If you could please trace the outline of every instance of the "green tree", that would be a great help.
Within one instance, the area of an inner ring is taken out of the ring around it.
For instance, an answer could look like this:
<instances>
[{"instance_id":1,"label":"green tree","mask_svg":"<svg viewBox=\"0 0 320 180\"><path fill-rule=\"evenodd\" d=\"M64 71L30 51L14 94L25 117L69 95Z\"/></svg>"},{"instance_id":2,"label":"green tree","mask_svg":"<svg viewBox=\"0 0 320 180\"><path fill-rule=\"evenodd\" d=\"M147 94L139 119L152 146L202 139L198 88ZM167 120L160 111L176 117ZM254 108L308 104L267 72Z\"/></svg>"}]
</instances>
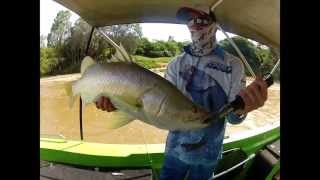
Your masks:
<instances>
[{"instance_id":1,"label":"green tree","mask_svg":"<svg viewBox=\"0 0 320 180\"><path fill-rule=\"evenodd\" d=\"M147 38L141 38L138 43L138 46L135 54L137 55L141 55L149 57L171 57L181 53L184 45L182 42L177 42L172 39L173 38L168 38L171 39L167 41L163 41L159 40L150 42Z\"/></svg>"},{"instance_id":2,"label":"green tree","mask_svg":"<svg viewBox=\"0 0 320 180\"><path fill-rule=\"evenodd\" d=\"M108 26L101 28L106 34L118 44L120 44L121 43L130 54L134 54L137 49L139 39L143 38L142 37L142 30L140 25L138 24L122 24L120 25L116 25Z\"/></svg>"},{"instance_id":3,"label":"green tree","mask_svg":"<svg viewBox=\"0 0 320 180\"><path fill-rule=\"evenodd\" d=\"M68 67L68 64L77 64L78 67L81 61L85 55L86 48L89 38L92 27L83 20L84 19L79 18L71 29L71 33L70 37L66 41L65 46L63 46L63 56L69 61L63 64ZM101 28L106 34L118 44L121 43L126 49L130 53L135 50L136 46L136 42L138 38L142 35L141 27L137 24L133 24L129 25L122 25L108 26ZM89 49L89 55L97 61L104 61L111 57L111 54L115 52L115 50L105 39L98 31L94 31L93 37L92 37Z\"/></svg>"},{"instance_id":4,"label":"green tree","mask_svg":"<svg viewBox=\"0 0 320 180\"><path fill-rule=\"evenodd\" d=\"M169 57L175 56L177 54L181 52L179 48L178 43L175 41L173 36L169 36L168 40L165 44L166 48L166 52L167 52L166 56Z\"/></svg>"},{"instance_id":5,"label":"green tree","mask_svg":"<svg viewBox=\"0 0 320 180\"><path fill-rule=\"evenodd\" d=\"M185 46L191 43L190 41L185 41L181 42L177 42L178 50L179 48L179 53L184 51L184 46Z\"/></svg>"},{"instance_id":6,"label":"green tree","mask_svg":"<svg viewBox=\"0 0 320 180\"><path fill-rule=\"evenodd\" d=\"M247 39L239 36L234 36L236 37L232 37L232 39L238 47L247 60L250 65L255 73L260 73L260 70L259 70L261 63L258 56L257 57L256 50L257 52L255 45ZM231 54L235 56L240 58L238 54L233 47L229 42L227 39L225 39L219 42L219 43L221 47ZM246 74L249 75L250 75L247 69L246 70Z\"/></svg>"},{"instance_id":7,"label":"green tree","mask_svg":"<svg viewBox=\"0 0 320 180\"><path fill-rule=\"evenodd\" d=\"M259 43L256 45L251 42L247 39L243 38L239 36L236 36L232 38L233 40L239 48L240 50L246 58L248 62L251 66L254 72L257 74L263 75L270 72L276 63L279 58L279 55L276 50L263 45ZM228 52L238 57L239 57L232 45L231 45L227 39L223 40L218 43ZM279 80L280 76L280 68L274 72L273 76L275 80ZM250 75L247 69L246 70L246 75Z\"/></svg>"},{"instance_id":8,"label":"green tree","mask_svg":"<svg viewBox=\"0 0 320 180\"><path fill-rule=\"evenodd\" d=\"M60 71L64 68L63 65L66 61L66 59L63 53L64 53L65 48L66 44L66 40L70 37L71 33L71 24L70 19L71 15L70 11L59 11L56 16L52 25L51 28L50 32L47 37L47 44L45 47L44 44L45 44L43 38L45 37L41 37L40 42L42 49L40 53L41 56L40 63L42 70L41 69L42 74L55 74L55 72Z\"/></svg>"},{"instance_id":9,"label":"green tree","mask_svg":"<svg viewBox=\"0 0 320 180\"><path fill-rule=\"evenodd\" d=\"M174 41L174 36L169 35L168 40L169 41Z\"/></svg>"},{"instance_id":10,"label":"green tree","mask_svg":"<svg viewBox=\"0 0 320 180\"><path fill-rule=\"evenodd\" d=\"M257 48L257 54L260 58L261 62L261 67L260 67L262 75L270 72L278 60L279 59L279 55L276 51L276 50L262 45L258 43ZM274 72L273 76L275 80L279 80L280 78L280 67Z\"/></svg>"},{"instance_id":11,"label":"green tree","mask_svg":"<svg viewBox=\"0 0 320 180\"><path fill-rule=\"evenodd\" d=\"M43 35L41 35L40 38L40 48L46 48L46 39L47 37Z\"/></svg>"},{"instance_id":12,"label":"green tree","mask_svg":"<svg viewBox=\"0 0 320 180\"><path fill-rule=\"evenodd\" d=\"M110 58L111 58L112 53L116 52L115 51L114 49L105 39L99 32L95 32L93 37L92 40L89 50L89 55L91 56L98 61L102 61L101 62L105 61Z\"/></svg>"},{"instance_id":13,"label":"green tree","mask_svg":"<svg viewBox=\"0 0 320 180\"><path fill-rule=\"evenodd\" d=\"M57 14L51 27L50 33L48 35L47 40L48 44L47 42L48 47L54 48L58 48L63 45L64 41L70 36L71 24L70 20L71 14L71 12L69 11L59 11Z\"/></svg>"},{"instance_id":14,"label":"green tree","mask_svg":"<svg viewBox=\"0 0 320 180\"><path fill-rule=\"evenodd\" d=\"M50 74L56 65L57 65L58 61L57 55L56 52L54 48L41 48L40 51L40 72L41 76L45 75Z\"/></svg>"},{"instance_id":15,"label":"green tree","mask_svg":"<svg viewBox=\"0 0 320 180\"><path fill-rule=\"evenodd\" d=\"M141 55L146 56L147 53L148 55L152 48L151 42L146 38L144 37L140 39L139 39L137 44L137 48L135 54L137 55Z\"/></svg>"},{"instance_id":16,"label":"green tree","mask_svg":"<svg viewBox=\"0 0 320 180\"><path fill-rule=\"evenodd\" d=\"M87 42L91 27L84 21L80 18L74 23L74 25L70 30L71 35L70 36L66 41L64 46L63 47L62 54L69 62L67 63L71 63L74 64L79 63L84 56L86 46L86 42Z\"/></svg>"}]
</instances>

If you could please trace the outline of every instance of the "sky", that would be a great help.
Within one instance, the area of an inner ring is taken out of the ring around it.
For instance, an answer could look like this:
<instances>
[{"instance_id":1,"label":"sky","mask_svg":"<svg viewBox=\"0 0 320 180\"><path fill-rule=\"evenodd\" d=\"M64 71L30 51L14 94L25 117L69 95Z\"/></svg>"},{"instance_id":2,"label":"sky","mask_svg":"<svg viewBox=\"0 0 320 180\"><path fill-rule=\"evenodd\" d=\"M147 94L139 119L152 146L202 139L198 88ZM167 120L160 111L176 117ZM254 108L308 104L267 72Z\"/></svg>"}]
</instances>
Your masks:
<instances>
[{"instance_id":1,"label":"sky","mask_svg":"<svg viewBox=\"0 0 320 180\"><path fill-rule=\"evenodd\" d=\"M185 25L174 24L152 23L143 23L141 24L143 36L151 40L168 40L168 36L173 36L176 41L181 41L190 40L190 33ZM40 35L46 35L50 32L51 26L57 14L60 10L70 10L52 0L40 0ZM219 30L216 35L218 42L226 37ZM75 22L79 17L79 16L71 11L72 15L71 18L71 22ZM228 33L230 37L235 35Z\"/></svg>"}]
</instances>

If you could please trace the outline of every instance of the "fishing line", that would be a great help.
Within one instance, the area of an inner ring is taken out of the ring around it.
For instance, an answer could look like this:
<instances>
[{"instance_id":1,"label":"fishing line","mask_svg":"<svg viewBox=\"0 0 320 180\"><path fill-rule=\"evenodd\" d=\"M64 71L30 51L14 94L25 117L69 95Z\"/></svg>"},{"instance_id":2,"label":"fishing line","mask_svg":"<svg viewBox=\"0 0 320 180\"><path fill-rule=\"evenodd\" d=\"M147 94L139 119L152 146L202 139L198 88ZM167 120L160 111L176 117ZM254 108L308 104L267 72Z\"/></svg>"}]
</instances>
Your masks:
<instances>
[{"instance_id":1,"label":"fishing line","mask_svg":"<svg viewBox=\"0 0 320 180\"><path fill-rule=\"evenodd\" d=\"M151 155L149 153L148 148L146 142L146 140L144 134L145 132L143 127L142 130L142 135L145 146L147 153L148 159L150 163L151 169L153 172L153 163Z\"/></svg>"},{"instance_id":2,"label":"fishing line","mask_svg":"<svg viewBox=\"0 0 320 180\"><path fill-rule=\"evenodd\" d=\"M146 141L144 134L145 133L144 128L140 128L143 130L141 130L144 143L147 153L147 156L151 166L152 169L153 165L152 167L153 163L151 155L149 153Z\"/></svg>"}]
</instances>

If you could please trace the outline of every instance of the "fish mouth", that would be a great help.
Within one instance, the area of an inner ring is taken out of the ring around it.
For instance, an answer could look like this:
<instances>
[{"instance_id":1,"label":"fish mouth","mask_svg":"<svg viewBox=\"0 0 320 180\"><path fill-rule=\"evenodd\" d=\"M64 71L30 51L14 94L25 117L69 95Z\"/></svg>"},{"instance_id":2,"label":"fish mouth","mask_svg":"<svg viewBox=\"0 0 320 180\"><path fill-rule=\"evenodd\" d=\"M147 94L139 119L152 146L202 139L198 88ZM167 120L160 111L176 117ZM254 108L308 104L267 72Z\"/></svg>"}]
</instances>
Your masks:
<instances>
[{"instance_id":1,"label":"fish mouth","mask_svg":"<svg viewBox=\"0 0 320 180\"><path fill-rule=\"evenodd\" d=\"M201 123L203 124L207 124L206 125L210 123L210 118L208 118L204 119Z\"/></svg>"},{"instance_id":2,"label":"fish mouth","mask_svg":"<svg viewBox=\"0 0 320 180\"><path fill-rule=\"evenodd\" d=\"M210 117L208 117L204 118L201 122L203 124L209 124L210 121Z\"/></svg>"},{"instance_id":3,"label":"fish mouth","mask_svg":"<svg viewBox=\"0 0 320 180\"><path fill-rule=\"evenodd\" d=\"M211 121L212 117L212 113L207 112L201 119L201 123L204 124L209 124Z\"/></svg>"}]
</instances>

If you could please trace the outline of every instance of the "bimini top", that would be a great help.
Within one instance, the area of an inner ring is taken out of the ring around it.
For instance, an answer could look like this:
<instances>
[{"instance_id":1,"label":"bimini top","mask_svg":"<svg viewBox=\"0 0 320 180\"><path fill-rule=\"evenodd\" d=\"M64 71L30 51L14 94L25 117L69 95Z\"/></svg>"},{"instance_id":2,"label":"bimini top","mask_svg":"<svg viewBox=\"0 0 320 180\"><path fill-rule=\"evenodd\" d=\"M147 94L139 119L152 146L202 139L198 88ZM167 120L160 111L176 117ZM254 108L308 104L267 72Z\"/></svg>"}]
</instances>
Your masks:
<instances>
[{"instance_id":1,"label":"bimini top","mask_svg":"<svg viewBox=\"0 0 320 180\"><path fill-rule=\"evenodd\" d=\"M76 13L91 25L97 27L117 24L140 23L145 23L149 22L156 23L173 23L182 24L176 18L176 13L179 8L184 6L193 8L206 7L211 7L221 0L54 0ZM280 44L280 0L223 0L214 10L219 23L224 30L256 41L275 48L279 50Z\"/></svg>"}]
</instances>

